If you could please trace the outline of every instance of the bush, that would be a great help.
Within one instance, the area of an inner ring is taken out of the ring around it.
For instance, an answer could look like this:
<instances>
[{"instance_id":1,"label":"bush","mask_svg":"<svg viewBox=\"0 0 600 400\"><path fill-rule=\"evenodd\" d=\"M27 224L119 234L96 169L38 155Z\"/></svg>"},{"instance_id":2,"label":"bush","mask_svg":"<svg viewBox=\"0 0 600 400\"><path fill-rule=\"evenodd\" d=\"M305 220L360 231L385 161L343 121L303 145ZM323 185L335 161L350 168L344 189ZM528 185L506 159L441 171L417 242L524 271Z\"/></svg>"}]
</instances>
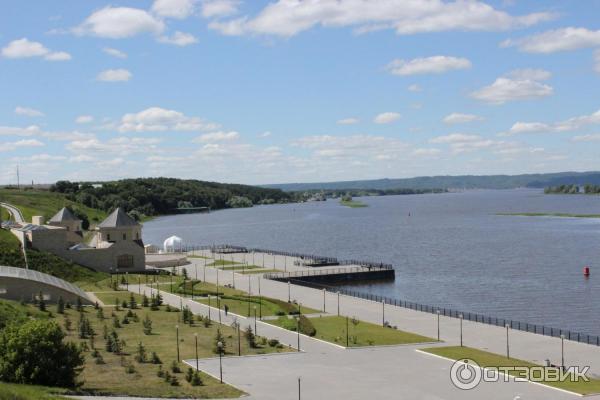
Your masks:
<instances>
[{"instance_id":1,"label":"bush","mask_svg":"<svg viewBox=\"0 0 600 400\"><path fill-rule=\"evenodd\" d=\"M174 360L171 365L171 372L174 373L181 373L181 370L177 361Z\"/></svg>"},{"instance_id":2,"label":"bush","mask_svg":"<svg viewBox=\"0 0 600 400\"><path fill-rule=\"evenodd\" d=\"M153 351L151 357L151 363L154 364L162 364L162 362L157 353Z\"/></svg>"},{"instance_id":3,"label":"bush","mask_svg":"<svg viewBox=\"0 0 600 400\"><path fill-rule=\"evenodd\" d=\"M32 320L19 324L11 324L0 332L0 381L51 386L72 387L76 386L76 379L81 371L84 359L80 351L74 343L67 343L63 341L65 335L61 329L55 322L38 320Z\"/></svg>"},{"instance_id":4,"label":"bush","mask_svg":"<svg viewBox=\"0 0 600 400\"><path fill-rule=\"evenodd\" d=\"M299 325L300 333L302 333L311 337L316 335L316 329L309 319L303 315L299 315Z\"/></svg>"},{"instance_id":5,"label":"bush","mask_svg":"<svg viewBox=\"0 0 600 400\"><path fill-rule=\"evenodd\" d=\"M279 345L279 341L276 339L271 339L268 341L268 345L271 347L277 347Z\"/></svg>"},{"instance_id":6,"label":"bush","mask_svg":"<svg viewBox=\"0 0 600 400\"><path fill-rule=\"evenodd\" d=\"M192 386L198 386L203 385L203 383L198 372L199 371L195 371L190 382Z\"/></svg>"}]
</instances>

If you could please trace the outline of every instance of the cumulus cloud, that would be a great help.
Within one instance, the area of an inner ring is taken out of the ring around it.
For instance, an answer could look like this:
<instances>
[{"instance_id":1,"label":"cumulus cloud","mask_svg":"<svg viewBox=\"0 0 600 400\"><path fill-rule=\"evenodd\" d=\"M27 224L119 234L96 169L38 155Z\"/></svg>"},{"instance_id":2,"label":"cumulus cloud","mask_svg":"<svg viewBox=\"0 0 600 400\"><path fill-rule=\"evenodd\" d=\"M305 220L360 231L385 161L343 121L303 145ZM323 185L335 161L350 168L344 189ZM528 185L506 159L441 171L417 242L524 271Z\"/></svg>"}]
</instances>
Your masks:
<instances>
[{"instance_id":1,"label":"cumulus cloud","mask_svg":"<svg viewBox=\"0 0 600 400\"><path fill-rule=\"evenodd\" d=\"M103 71L99 73L96 79L99 81L108 82L125 82L130 80L132 76L131 72L125 69L109 69Z\"/></svg>"},{"instance_id":2,"label":"cumulus cloud","mask_svg":"<svg viewBox=\"0 0 600 400\"><path fill-rule=\"evenodd\" d=\"M399 75L403 76L421 74L439 74L453 70L467 69L471 67L471 62L467 59L448 56L430 56L432 57L418 58L410 60L395 59L386 66L386 70L395 75Z\"/></svg>"},{"instance_id":3,"label":"cumulus cloud","mask_svg":"<svg viewBox=\"0 0 600 400\"><path fill-rule=\"evenodd\" d=\"M23 39L14 40L2 49L1 53L3 57L11 59L29 58L36 57L41 57L48 61L67 61L72 58L69 53L62 51L54 52L45 47L44 45L38 42L32 41L26 38L21 38Z\"/></svg>"},{"instance_id":4,"label":"cumulus cloud","mask_svg":"<svg viewBox=\"0 0 600 400\"><path fill-rule=\"evenodd\" d=\"M170 36L161 36L158 40L162 43L170 44L182 47L197 43L198 41L196 37L191 34L182 32L181 31L177 31Z\"/></svg>"},{"instance_id":5,"label":"cumulus cloud","mask_svg":"<svg viewBox=\"0 0 600 400\"><path fill-rule=\"evenodd\" d=\"M480 137L482 136L470 134L455 133L446 135L436 137L429 139L429 143L437 144L458 143L478 141L482 138Z\"/></svg>"},{"instance_id":6,"label":"cumulus cloud","mask_svg":"<svg viewBox=\"0 0 600 400\"><path fill-rule=\"evenodd\" d=\"M414 150L413 149L413 154L419 156L433 156L437 155L441 153L441 150L436 148L418 148Z\"/></svg>"},{"instance_id":7,"label":"cumulus cloud","mask_svg":"<svg viewBox=\"0 0 600 400\"><path fill-rule=\"evenodd\" d=\"M452 113L443 118L443 122L447 124L459 124L466 123L483 120L483 117L478 116L473 114L453 113Z\"/></svg>"},{"instance_id":8,"label":"cumulus cloud","mask_svg":"<svg viewBox=\"0 0 600 400\"><path fill-rule=\"evenodd\" d=\"M75 121L78 124L85 124L93 122L94 118L93 116L89 115L80 115L82 116L78 116Z\"/></svg>"},{"instance_id":9,"label":"cumulus cloud","mask_svg":"<svg viewBox=\"0 0 600 400\"><path fill-rule=\"evenodd\" d=\"M109 55L114 57L123 59L127 58L127 54L126 53L114 48L106 47L104 49L103 47L103 52Z\"/></svg>"},{"instance_id":10,"label":"cumulus cloud","mask_svg":"<svg viewBox=\"0 0 600 400\"><path fill-rule=\"evenodd\" d=\"M574 136L571 140L571 141L576 142L595 142L600 141L600 134L596 133L597 134L590 134Z\"/></svg>"},{"instance_id":11,"label":"cumulus cloud","mask_svg":"<svg viewBox=\"0 0 600 400\"><path fill-rule=\"evenodd\" d=\"M23 139L18 141L5 143L0 147L0 152L13 151L17 150L18 148L41 147L46 145L44 143L36 139Z\"/></svg>"},{"instance_id":12,"label":"cumulus cloud","mask_svg":"<svg viewBox=\"0 0 600 400\"><path fill-rule=\"evenodd\" d=\"M319 135L315 136L308 136L296 140L291 144L294 146L311 150L314 157L320 158L341 160L350 159L354 160L365 159L374 159L378 160L396 158L409 147L407 144L397 139L382 136L366 135L338 136L324 135Z\"/></svg>"},{"instance_id":13,"label":"cumulus cloud","mask_svg":"<svg viewBox=\"0 0 600 400\"><path fill-rule=\"evenodd\" d=\"M202 2L202 16L206 18L213 18L224 17L232 15L237 13L240 2L239 0L206 0Z\"/></svg>"},{"instance_id":14,"label":"cumulus cloud","mask_svg":"<svg viewBox=\"0 0 600 400\"><path fill-rule=\"evenodd\" d=\"M471 97L487 103L499 105L510 101L527 100L546 97L552 95L554 91L550 85L539 82L549 78L551 74L547 71L536 69L522 69L512 71L505 75L498 78L491 84L471 93Z\"/></svg>"},{"instance_id":15,"label":"cumulus cloud","mask_svg":"<svg viewBox=\"0 0 600 400\"><path fill-rule=\"evenodd\" d=\"M351 125L356 124L360 122L358 118L350 117L348 118L346 118L338 120L336 123L340 125Z\"/></svg>"},{"instance_id":16,"label":"cumulus cloud","mask_svg":"<svg viewBox=\"0 0 600 400\"><path fill-rule=\"evenodd\" d=\"M195 0L155 0L152 6L152 12L157 15L163 17L167 18L184 19L188 17L194 13Z\"/></svg>"},{"instance_id":17,"label":"cumulus cloud","mask_svg":"<svg viewBox=\"0 0 600 400\"><path fill-rule=\"evenodd\" d=\"M148 33L157 35L162 33L165 27L164 23L146 11L141 9L125 7L117 7L107 6L93 13L84 20L83 23L73 29L73 32L78 35L89 35L106 38L117 39L131 37L139 34Z\"/></svg>"},{"instance_id":18,"label":"cumulus cloud","mask_svg":"<svg viewBox=\"0 0 600 400\"><path fill-rule=\"evenodd\" d=\"M137 113L125 114L122 118L118 129L122 132L167 131L197 131L218 129L220 125L213 123L207 122L197 117L189 117L178 111L165 109L158 107L152 107Z\"/></svg>"},{"instance_id":19,"label":"cumulus cloud","mask_svg":"<svg viewBox=\"0 0 600 400\"><path fill-rule=\"evenodd\" d=\"M551 53L600 46L600 30L593 31L586 28L567 27L554 30L551 30L530 36L514 40L509 38L501 43L501 47L516 47L523 52L534 53Z\"/></svg>"},{"instance_id":20,"label":"cumulus cloud","mask_svg":"<svg viewBox=\"0 0 600 400\"><path fill-rule=\"evenodd\" d=\"M574 131L590 125L600 124L600 109L592 114L573 117L566 120L560 121L554 123L534 122L517 122L506 132L502 132L497 135L501 136L510 136L519 134L534 133L541 133L564 132Z\"/></svg>"},{"instance_id":21,"label":"cumulus cloud","mask_svg":"<svg viewBox=\"0 0 600 400\"><path fill-rule=\"evenodd\" d=\"M408 91L414 92L418 92L422 91L422 88L417 84L413 84L407 87Z\"/></svg>"},{"instance_id":22,"label":"cumulus cloud","mask_svg":"<svg viewBox=\"0 0 600 400\"><path fill-rule=\"evenodd\" d=\"M14 111L15 114L23 116L32 117L42 117L46 114L38 110L32 108L26 107L17 106Z\"/></svg>"},{"instance_id":23,"label":"cumulus cloud","mask_svg":"<svg viewBox=\"0 0 600 400\"><path fill-rule=\"evenodd\" d=\"M225 21L215 21L208 26L227 35L262 34L289 37L318 26L329 27L355 27L358 32L366 32L383 29L392 29L402 35L426 32L434 32L458 30L465 31L499 31L528 26L555 18L554 14L544 12L515 16L496 9L489 5L476 0L448 2L423 0L414 0L409 2L404 0L325 0L321 1L279 0L268 4L255 16L245 16Z\"/></svg>"},{"instance_id":24,"label":"cumulus cloud","mask_svg":"<svg viewBox=\"0 0 600 400\"><path fill-rule=\"evenodd\" d=\"M600 50L597 50L594 54L594 58L595 64L594 68L597 73L600 73Z\"/></svg>"},{"instance_id":25,"label":"cumulus cloud","mask_svg":"<svg viewBox=\"0 0 600 400\"><path fill-rule=\"evenodd\" d=\"M401 118L401 114L400 114L396 112L385 112L379 114L374 118L374 122L377 124L388 124L394 122L399 119Z\"/></svg>"},{"instance_id":26,"label":"cumulus cloud","mask_svg":"<svg viewBox=\"0 0 600 400\"><path fill-rule=\"evenodd\" d=\"M0 126L0 136L30 136L38 134L42 132L39 126L33 125L24 128L18 127Z\"/></svg>"},{"instance_id":27,"label":"cumulus cloud","mask_svg":"<svg viewBox=\"0 0 600 400\"><path fill-rule=\"evenodd\" d=\"M221 131L216 132L211 132L200 136L194 139L193 142L198 143L209 143L227 141L237 140L240 136L238 132L234 131L227 132Z\"/></svg>"}]
</instances>

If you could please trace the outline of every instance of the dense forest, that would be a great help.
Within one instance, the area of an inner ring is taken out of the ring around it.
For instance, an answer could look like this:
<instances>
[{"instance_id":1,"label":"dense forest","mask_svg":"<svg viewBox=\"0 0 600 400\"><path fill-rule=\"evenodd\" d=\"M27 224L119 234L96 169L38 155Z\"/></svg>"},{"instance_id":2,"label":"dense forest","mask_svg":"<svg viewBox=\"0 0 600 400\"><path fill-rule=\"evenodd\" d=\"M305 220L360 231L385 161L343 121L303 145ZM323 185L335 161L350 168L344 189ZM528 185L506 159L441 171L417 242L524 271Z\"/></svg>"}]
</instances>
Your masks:
<instances>
[{"instance_id":1,"label":"dense forest","mask_svg":"<svg viewBox=\"0 0 600 400\"><path fill-rule=\"evenodd\" d=\"M193 180L183 180L171 178L140 178L94 184L85 182L58 181L49 190L62 193L69 199L83 204L89 207L106 211L110 211L120 206L135 217L160 215L174 213L178 208L205 207L216 209L245 206L256 204L282 203L291 201L291 195L278 189L270 189L246 185L226 184Z\"/></svg>"},{"instance_id":2,"label":"dense forest","mask_svg":"<svg viewBox=\"0 0 600 400\"><path fill-rule=\"evenodd\" d=\"M587 194L600 194L600 185L584 184L586 185L568 184L563 185L553 186L545 188L544 192L547 194L578 194L582 193Z\"/></svg>"}]
</instances>

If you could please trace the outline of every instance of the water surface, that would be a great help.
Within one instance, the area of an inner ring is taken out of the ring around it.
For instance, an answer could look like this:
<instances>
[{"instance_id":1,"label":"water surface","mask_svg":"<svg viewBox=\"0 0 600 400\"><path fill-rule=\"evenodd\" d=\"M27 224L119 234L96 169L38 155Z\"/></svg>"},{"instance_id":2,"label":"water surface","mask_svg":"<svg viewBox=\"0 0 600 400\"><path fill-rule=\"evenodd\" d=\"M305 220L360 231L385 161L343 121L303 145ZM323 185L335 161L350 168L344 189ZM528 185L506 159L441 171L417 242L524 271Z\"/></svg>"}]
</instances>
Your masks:
<instances>
[{"instance_id":1,"label":"water surface","mask_svg":"<svg viewBox=\"0 0 600 400\"><path fill-rule=\"evenodd\" d=\"M540 190L525 190L471 191L460 193L360 198L370 207L362 208L341 207L335 200L301 204L262 206L246 209L223 210L207 214L181 215L158 218L145 224L143 234L146 243L161 244L164 239L174 234L183 238L187 244L227 243L347 258L357 258L393 264L396 271L396 282L361 285L360 290L397 298L595 334L600 332L600 261L600 219L508 216L495 215L502 212L553 212L598 214L600 210L600 196L545 195ZM582 269L586 265L593 267L590 279L583 278Z\"/></svg>"}]
</instances>

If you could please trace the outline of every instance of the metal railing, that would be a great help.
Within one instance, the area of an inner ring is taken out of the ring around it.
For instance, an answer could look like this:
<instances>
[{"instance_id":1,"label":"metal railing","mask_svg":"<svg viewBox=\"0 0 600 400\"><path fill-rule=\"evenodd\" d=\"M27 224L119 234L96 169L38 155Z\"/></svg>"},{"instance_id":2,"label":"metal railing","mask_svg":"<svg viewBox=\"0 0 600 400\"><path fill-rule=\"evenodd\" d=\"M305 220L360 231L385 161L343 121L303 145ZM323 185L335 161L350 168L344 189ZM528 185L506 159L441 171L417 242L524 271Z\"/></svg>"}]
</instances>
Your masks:
<instances>
[{"instance_id":1,"label":"metal railing","mask_svg":"<svg viewBox=\"0 0 600 400\"><path fill-rule=\"evenodd\" d=\"M559 338L564 335L564 339L592 345L600 346L600 336L587 334L559 328L513 320L506 318L501 318L470 312L461 311L443 307L428 305L367 293L296 279L290 277L289 282L299 285L341 294L390 305L433 314L439 313L442 316L457 318L489 325L504 327L508 325L511 329ZM263 277L268 278L269 275L279 275L277 274L267 274Z\"/></svg>"},{"instance_id":2,"label":"metal railing","mask_svg":"<svg viewBox=\"0 0 600 400\"><path fill-rule=\"evenodd\" d=\"M271 273L264 274L264 279L279 280L299 280L297 278L317 276L327 276L341 274L370 272L375 271L388 271L390 268L380 267L378 266L369 268L361 267L339 268L332 268L313 270L289 272Z\"/></svg>"},{"instance_id":3,"label":"metal railing","mask_svg":"<svg viewBox=\"0 0 600 400\"><path fill-rule=\"evenodd\" d=\"M321 256L301 253L257 248L252 248L241 246L225 244L221 244L217 245L208 245L200 246L192 245L182 246L182 251L195 251L210 250L215 253L225 252L226 251L232 253L236 252L243 253L259 253L298 258L304 260L311 260L329 263L336 263L339 265L356 265L371 269L376 268L380 270L385 269L393 269L392 264L379 263L360 260L339 260L334 257Z\"/></svg>"}]
</instances>

